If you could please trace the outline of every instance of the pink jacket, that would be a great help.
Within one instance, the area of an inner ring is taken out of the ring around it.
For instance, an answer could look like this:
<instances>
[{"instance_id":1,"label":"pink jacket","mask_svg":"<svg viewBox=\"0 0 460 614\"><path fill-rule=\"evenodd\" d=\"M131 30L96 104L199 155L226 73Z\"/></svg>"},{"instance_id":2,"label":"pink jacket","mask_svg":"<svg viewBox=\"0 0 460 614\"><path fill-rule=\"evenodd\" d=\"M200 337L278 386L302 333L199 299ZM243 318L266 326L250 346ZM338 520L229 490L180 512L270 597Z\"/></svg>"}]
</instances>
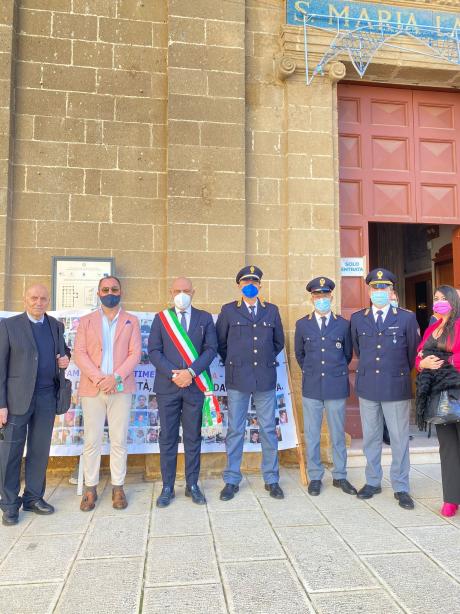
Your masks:
<instances>
[{"instance_id":1,"label":"pink jacket","mask_svg":"<svg viewBox=\"0 0 460 614\"><path fill-rule=\"evenodd\" d=\"M102 357L102 316L99 309L80 318L74 345L73 358L80 370L79 396L97 396L99 390L94 384L104 376L100 369ZM123 377L124 392L134 393L136 389L134 370L139 363L141 356L141 336L139 324L137 317L121 309L116 326L113 354L114 372Z\"/></svg>"},{"instance_id":2,"label":"pink jacket","mask_svg":"<svg viewBox=\"0 0 460 614\"><path fill-rule=\"evenodd\" d=\"M460 371L460 317L455 323L455 328L453 344L451 349L452 355L449 360L449 361L456 369ZM437 327L441 324L441 319L440 319L428 327L425 332L417 350L418 352L415 365L417 372L421 370L419 366L422 359L422 351L426 341Z\"/></svg>"}]
</instances>

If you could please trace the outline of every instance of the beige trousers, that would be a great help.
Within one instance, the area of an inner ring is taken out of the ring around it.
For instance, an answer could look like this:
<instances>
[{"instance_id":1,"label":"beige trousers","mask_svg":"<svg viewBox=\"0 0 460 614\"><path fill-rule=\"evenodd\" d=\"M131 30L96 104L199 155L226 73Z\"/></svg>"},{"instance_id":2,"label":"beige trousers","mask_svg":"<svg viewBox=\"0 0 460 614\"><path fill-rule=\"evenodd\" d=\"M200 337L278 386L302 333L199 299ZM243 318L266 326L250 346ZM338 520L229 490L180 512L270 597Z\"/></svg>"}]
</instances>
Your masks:
<instances>
[{"instance_id":1,"label":"beige trousers","mask_svg":"<svg viewBox=\"0 0 460 614\"><path fill-rule=\"evenodd\" d=\"M110 441L110 461L111 481L113 486L120 486L124 484L127 464L127 437L130 414L132 395L124 393L106 394L100 392L94 397L81 397L84 421L84 440L83 461L85 486L96 486L99 481L101 454L105 420L107 415Z\"/></svg>"}]
</instances>

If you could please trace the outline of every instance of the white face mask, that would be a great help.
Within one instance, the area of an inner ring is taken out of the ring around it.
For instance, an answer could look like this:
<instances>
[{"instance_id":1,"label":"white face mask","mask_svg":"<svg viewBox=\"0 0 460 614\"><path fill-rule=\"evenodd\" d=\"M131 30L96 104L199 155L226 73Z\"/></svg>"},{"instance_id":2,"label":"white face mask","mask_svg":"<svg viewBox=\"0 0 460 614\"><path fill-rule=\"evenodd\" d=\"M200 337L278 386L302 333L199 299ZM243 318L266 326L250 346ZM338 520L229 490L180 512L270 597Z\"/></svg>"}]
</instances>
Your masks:
<instances>
[{"instance_id":1,"label":"white face mask","mask_svg":"<svg viewBox=\"0 0 460 614\"><path fill-rule=\"evenodd\" d=\"M182 310L186 310L190 306L192 299L192 297L184 292L181 292L174 296L174 303L177 309Z\"/></svg>"}]
</instances>

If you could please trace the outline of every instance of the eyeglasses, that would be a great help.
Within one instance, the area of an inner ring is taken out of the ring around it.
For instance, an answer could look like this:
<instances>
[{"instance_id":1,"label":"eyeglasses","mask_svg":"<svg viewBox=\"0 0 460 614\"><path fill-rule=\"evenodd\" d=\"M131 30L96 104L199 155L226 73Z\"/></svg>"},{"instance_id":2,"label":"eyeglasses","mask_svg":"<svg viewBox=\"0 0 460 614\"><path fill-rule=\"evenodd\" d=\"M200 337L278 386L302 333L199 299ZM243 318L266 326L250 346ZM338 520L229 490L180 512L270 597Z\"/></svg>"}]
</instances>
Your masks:
<instances>
[{"instance_id":1,"label":"eyeglasses","mask_svg":"<svg viewBox=\"0 0 460 614\"><path fill-rule=\"evenodd\" d=\"M104 287L100 288L100 293L105 294L109 293L110 291L115 294L119 293L120 292L120 288L118 287L114 287L108 288L110 287Z\"/></svg>"}]
</instances>

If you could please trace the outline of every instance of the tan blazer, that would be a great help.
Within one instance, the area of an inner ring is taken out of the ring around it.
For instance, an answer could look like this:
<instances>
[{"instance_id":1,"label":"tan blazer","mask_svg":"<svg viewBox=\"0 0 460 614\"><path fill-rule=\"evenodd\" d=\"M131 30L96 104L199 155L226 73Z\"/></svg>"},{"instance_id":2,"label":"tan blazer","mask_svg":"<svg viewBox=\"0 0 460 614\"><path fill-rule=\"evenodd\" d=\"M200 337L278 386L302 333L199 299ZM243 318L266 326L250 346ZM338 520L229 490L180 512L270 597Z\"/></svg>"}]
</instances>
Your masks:
<instances>
[{"instance_id":1,"label":"tan blazer","mask_svg":"<svg viewBox=\"0 0 460 614\"><path fill-rule=\"evenodd\" d=\"M79 396L96 396L100 390L95 385L104 375L100 370L102 358L102 315L99 309L84 316L80 319L75 340L73 358L80 370ZM134 393L136 389L134 370L139 363L141 356L141 336L139 324L137 317L121 309L116 326L113 353L113 360L114 372L123 377L124 392Z\"/></svg>"}]
</instances>

